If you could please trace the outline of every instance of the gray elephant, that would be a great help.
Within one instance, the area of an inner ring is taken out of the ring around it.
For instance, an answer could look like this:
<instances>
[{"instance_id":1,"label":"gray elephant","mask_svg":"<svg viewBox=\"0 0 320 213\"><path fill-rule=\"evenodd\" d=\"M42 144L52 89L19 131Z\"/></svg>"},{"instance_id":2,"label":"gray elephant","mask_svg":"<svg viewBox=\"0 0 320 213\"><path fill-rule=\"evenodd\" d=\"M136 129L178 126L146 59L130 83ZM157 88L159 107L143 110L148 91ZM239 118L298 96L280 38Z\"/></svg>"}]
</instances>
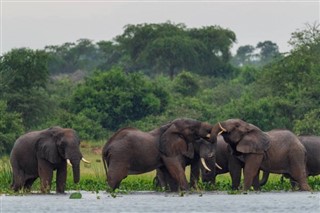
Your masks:
<instances>
[{"instance_id":1,"label":"gray elephant","mask_svg":"<svg viewBox=\"0 0 320 213\"><path fill-rule=\"evenodd\" d=\"M307 174L309 176L315 176L320 174L320 137L318 136L299 136L298 138L305 148L307 153L307 160L306 164ZM265 185L268 179L269 173L266 173L262 178L260 185L261 186ZM291 183L294 188L296 186L296 182L291 177L289 174L282 174L286 177L290 178Z\"/></svg>"},{"instance_id":2,"label":"gray elephant","mask_svg":"<svg viewBox=\"0 0 320 213\"><path fill-rule=\"evenodd\" d=\"M209 159L206 159L206 164L209 168L212 171L210 171L202 166L200 167L201 169L201 173L202 181L205 182L210 182L215 185L216 176L220 174L224 174L229 172L231 177L232 183L232 189L234 190L238 190L240 185L242 169L244 165L243 159L240 159L235 156L231 154L231 151L229 146L224 140L222 136L218 136L217 138L216 161L216 163L215 163Z\"/></svg>"},{"instance_id":3,"label":"gray elephant","mask_svg":"<svg viewBox=\"0 0 320 213\"><path fill-rule=\"evenodd\" d=\"M134 128L123 128L116 132L108 141L103 148L102 156L106 172L108 185L113 189L118 188L122 180L128 175L145 173L156 169L160 169L165 178L169 183L171 191L184 190L188 190L189 188L185 174L185 167L187 163L186 159L191 160L197 155L201 158L214 157L216 144L217 143L202 139L208 139L211 133L212 125L192 119L177 119L169 123L153 130L149 132L144 132ZM198 150L195 150L195 143L197 143Z\"/></svg>"},{"instance_id":4,"label":"gray elephant","mask_svg":"<svg viewBox=\"0 0 320 213\"><path fill-rule=\"evenodd\" d=\"M286 173L290 175L293 179L299 183L300 190L310 191L311 189L307 182L306 161L306 150L299 140L298 137L288 130L274 130L267 132L262 132L259 128L240 119L229 119L214 126L222 131L222 135L224 139L230 146L233 155L237 157L243 157L245 165L244 168L244 190L249 190L255 180L257 182L259 169L268 172L280 174Z\"/></svg>"},{"instance_id":5,"label":"gray elephant","mask_svg":"<svg viewBox=\"0 0 320 213\"><path fill-rule=\"evenodd\" d=\"M64 193L65 189L67 172L67 161L72 165L74 182L78 183L80 179L80 161L81 159L88 163L83 157L79 149L80 141L76 133L73 129L67 129L59 127L53 127L40 131L33 131L20 136L16 141L10 155L10 161L13 173L13 181L11 186L14 191L17 191L23 189L30 191L32 185L37 178L40 177L41 187L41 193L47 193L50 191L53 172L55 169L57 171L56 178L56 193Z\"/></svg>"}]
</instances>

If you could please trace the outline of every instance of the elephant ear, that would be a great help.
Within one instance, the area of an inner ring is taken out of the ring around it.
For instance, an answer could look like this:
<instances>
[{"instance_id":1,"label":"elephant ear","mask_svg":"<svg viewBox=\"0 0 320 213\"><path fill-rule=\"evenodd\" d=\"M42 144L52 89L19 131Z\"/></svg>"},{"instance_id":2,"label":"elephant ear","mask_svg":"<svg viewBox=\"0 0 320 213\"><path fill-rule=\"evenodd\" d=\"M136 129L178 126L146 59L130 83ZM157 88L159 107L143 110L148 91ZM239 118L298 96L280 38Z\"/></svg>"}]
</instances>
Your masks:
<instances>
[{"instance_id":1,"label":"elephant ear","mask_svg":"<svg viewBox=\"0 0 320 213\"><path fill-rule=\"evenodd\" d=\"M60 141L62 129L60 128L53 127L46 130L40 133L39 138L36 145L37 155L40 158L48 160L49 162L54 164L63 162L62 161L62 159L58 151L58 145L60 145L61 141L61 139Z\"/></svg>"},{"instance_id":2,"label":"elephant ear","mask_svg":"<svg viewBox=\"0 0 320 213\"><path fill-rule=\"evenodd\" d=\"M189 158L193 158L194 153L194 149L192 143L188 143L185 139L180 133L176 125L175 124L171 124L169 128L165 129L167 130L161 134L160 139L159 149L161 153L167 156L174 156L181 155L181 154Z\"/></svg>"},{"instance_id":3,"label":"elephant ear","mask_svg":"<svg viewBox=\"0 0 320 213\"><path fill-rule=\"evenodd\" d=\"M253 128L244 135L237 145L236 148L237 151L243 153L264 153L270 146L270 139L268 135L259 129L260 128L254 127L256 128Z\"/></svg>"}]
</instances>

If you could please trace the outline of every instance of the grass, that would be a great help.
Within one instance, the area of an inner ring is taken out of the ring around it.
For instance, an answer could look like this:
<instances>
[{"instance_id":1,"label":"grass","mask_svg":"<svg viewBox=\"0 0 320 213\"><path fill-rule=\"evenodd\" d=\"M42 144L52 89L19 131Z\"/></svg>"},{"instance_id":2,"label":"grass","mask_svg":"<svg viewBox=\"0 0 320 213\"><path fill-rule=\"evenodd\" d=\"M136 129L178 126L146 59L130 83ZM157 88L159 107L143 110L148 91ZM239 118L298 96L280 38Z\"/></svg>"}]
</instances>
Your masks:
<instances>
[{"instance_id":1,"label":"grass","mask_svg":"<svg viewBox=\"0 0 320 213\"><path fill-rule=\"evenodd\" d=\"M95 192L102 191L110 191L106 183L106 176L101 159L101 152L100 148L103 144L95 144L91 145L88 143L82 143L81 147L81 151L87 160L91 161L90 165L82 163L80 168L81 174L80 182L77 184L73 183L72 169L68 166L68 172L66 190L82 190ZM132 191L162 191L162 189L153 187L153 179L155 176L155 172L150 172L139 175L130 175L121 182L120 188L111 194L112 196L116 196L115 194L119 192L124 193ZM194 191L226 191L230 194L236 194L240 192L236 191L231 191L231 179L229 174L218 175L215 186L209 184L200 182L197 189ZM3 157L0 161L0 194L13 194L13 192L10 188L12 173L8 157ZM292 191L291 186L288 179L281 180L281 175L270 174L269 179L266 185L262 187L261 191ZM308 179L311 188L315 191L320 191L320 176L310 177ZM39 179L32 185L32 191L40 191ZM51 191L55 191L55 178L53 178L52 187ZM189 167L187 167L186 173L189 177Z\"/></svg>"}]
</instances>

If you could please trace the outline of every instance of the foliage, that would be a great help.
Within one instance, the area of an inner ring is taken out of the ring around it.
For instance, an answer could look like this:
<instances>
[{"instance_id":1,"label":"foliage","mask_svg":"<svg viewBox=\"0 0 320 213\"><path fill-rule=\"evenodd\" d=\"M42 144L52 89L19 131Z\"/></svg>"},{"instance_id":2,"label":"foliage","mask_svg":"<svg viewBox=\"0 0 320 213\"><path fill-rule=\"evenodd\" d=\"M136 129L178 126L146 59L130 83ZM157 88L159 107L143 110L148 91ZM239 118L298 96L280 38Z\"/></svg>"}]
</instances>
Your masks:
<instances>
[{"instance_id":1,"label":"foliage","mask_svg":"<svg viewBox=\"0 0 320 213\"><path fill-rule=\"evenodd\" d=\"M18 113L14 112L8 112L7 110L7 106L6 102L0 100L0 145L0 155L10 152L15 141L23 132L24 128L22 122L21 117Z\"/></svg>"},{"instance_id":2,"label":"foliage","mask_svg":"<svg viewBox=\"0 0 320 213\"><path fill-rule=\"evenodd\" d=\"M1 57L0 66L0 87L3 92L0 94L0 98L6 100L9 113L10 112L17 112L21 114L23 122L26 128L29 129L43 121L47 114L48 110L50 107L50 102L45 90L49 75L47 68L47 56L45 52L40 50L34 51L30 49L22 48L20 49L14 49Z\"/></svg>"},{"instance_id":3,"label":"foliage","mask_svg":"<svg viewBox=\"0 0 320 213\"><path fill-rule=\"evenodd\" d=\"M244 66L249 66L260 67L268 64L277 59L279 59L283 57L279 52L279 48L277 44L271 41L267 40L268 41L258 42L259 43L255 47L251 45L247 45L241 46L237 49L236 55L232 58L232 61L233 65L241 67Z\"/></svg>"},{"instance_id":4,"label":"foliage","mask_svg":"<svg viewBox=\"0 0 320 213\"><path fill-rule=\"evenodd\" d=\"M301 120L297 120L295 123L294 128L294 132L299 135L319 135L320 129L320 110L318 107L317 109L309 110L311 111L307 112Z\"/></svg>"},{"instance_id":5,"label":"foliage","mask_svg":"<svg viewBox=\"0 0 320 213\"><path fill-rule=\"evenodd\" d=\"M74 72L78 70L89 70L93 69L99 61L97 59L97 49L90 39L79 39L76 43L70 42L66 42L60 46L56 45L52 46L46 46L45 49L49 56L49 60L48 65L50 74L55 75L61 73L70 73Z\"/></svg>"},{"instance_id":6,"label":"foliage","mask_svg":"<svg viewBox=\"0 0 320 213\"><path fill-rule=\"evenodd\" d=\"M1 120L5 134L13 138L18 136L23 130L40 129L55 125L74 128L83 140L101 140L117 129L128 125L146 130L150 130L179 117L187 117L213 123L234 117L242 118L266 131L275 128L287 128L299 134L319 134L319 114L320 74L320 38L319 24L309 25L304 29L293 32L289 42L293 48L289 53L279 55L277 44L270 41L263 41L254 46L248 45L239 48L235 56L231 57L230 48L237 38L232 31L218 26L208 26L200 28L188 28L183 24L175 24L168 22L159 24L149 24L127 25L123 33L111 41L100 41L95 43L87 39L81 39L74 43L66 43L59 46L48 46L44 50L14 49L0 58L0 94L1 112L6 119ZM22 122L21 131L16 130L5 122L11 121L18 126L20 117ZM230 65L230 59L239 59L236 64ZM0 144L0 149L8 153L9 149Z\"/></svg>"},{"instance_id":7,"label":"foliage","mask_svg":"<svg viewBox=\"0 0 320 213\"><path fill-rule=\"evenodd\" d=\"M166 73L172 78L184 69L191 70L199 74L228 76L232 70L228 64L230 57L230 49L232 45L236 40L235 32L215 26L204 27L200 29L193 28L188 30L184 24L175 24L168 22L160 24L149 24L127 25L123 34L116 37L116 40L120 45L129 55L136 70L145 70L146 73L151 70L155 73Z\"/></svg>"},{"instance_id":8,"label":"foliage","mask_svg":"<svg viewBox=\"0 0 320 213\"><path fill-rule=\"evenodd\" d=\"M98 122L104 128L114 130L126 122L132 120L138 120L150 114L156 114L165 109L165 105L168 94L161 88L149 81L140 73L126 74L121 70L115 68L108 72L97 72L76 88L74 95L71 97L70 108L73 113L82 113L87 117Z\"/></svg>"},{"instance_id":9,"label":"foliage","mask_svg":"<svg viewBox=\"0 0 320 213\"><path fill-rule=\"evenodd\" d=\"M174 79L174 90L184 96L195 96L197 93L200 87L198 84L197 80L197 76L189 72L183 71Z\"/></svg>"},{"instance_id":10,"label":"foliage","mask_svg":"<svg viewBox=\"0 0 320 213\"><path fill-rule=\"evenodd\" d=\"M10 185L12 181L12 172L11 167L9 163L9 159L6 157L1 157L0 160L0 194L2 193L6 193L11 191Z\"/></svg>"}]
</instances>

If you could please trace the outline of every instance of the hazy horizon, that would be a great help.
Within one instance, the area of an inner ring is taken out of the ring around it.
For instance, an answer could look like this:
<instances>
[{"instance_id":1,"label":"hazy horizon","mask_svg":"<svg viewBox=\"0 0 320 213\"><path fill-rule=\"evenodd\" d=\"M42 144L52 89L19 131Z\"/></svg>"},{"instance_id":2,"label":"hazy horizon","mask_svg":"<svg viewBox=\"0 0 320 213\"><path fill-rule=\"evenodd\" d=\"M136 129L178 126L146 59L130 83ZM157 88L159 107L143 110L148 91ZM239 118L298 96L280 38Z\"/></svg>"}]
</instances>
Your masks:
<instances>
[{"instance_id":1,"label":"hazy horizon","mask_svg":"<svg viewBox=\"0 0 320 213\"><path fill-rule=\"evenodd\" d=\"M299 29L303 29L307 23L312 24L320 21L320 1L240 1L133 1L83 1L69 0L64 2L60 1L15 1L1 0L1 54L8 52L13 48L27 47L33 49L42 49L48 45L60 45L66 42L75 42L79 39L85 38L91 40L95 43L102 40L111 40L116 36L122 34L124 26L128 24L155 23L162 23L168 21L176 24L183 23L189 28L217 25L235 31L237 38L237 42L232 50L247 44L255 46L258 42L269 40L276 43L279 47L280 52L286 52L290 50L288 43L292 33Z\"/></svg>"}]
</instances>

